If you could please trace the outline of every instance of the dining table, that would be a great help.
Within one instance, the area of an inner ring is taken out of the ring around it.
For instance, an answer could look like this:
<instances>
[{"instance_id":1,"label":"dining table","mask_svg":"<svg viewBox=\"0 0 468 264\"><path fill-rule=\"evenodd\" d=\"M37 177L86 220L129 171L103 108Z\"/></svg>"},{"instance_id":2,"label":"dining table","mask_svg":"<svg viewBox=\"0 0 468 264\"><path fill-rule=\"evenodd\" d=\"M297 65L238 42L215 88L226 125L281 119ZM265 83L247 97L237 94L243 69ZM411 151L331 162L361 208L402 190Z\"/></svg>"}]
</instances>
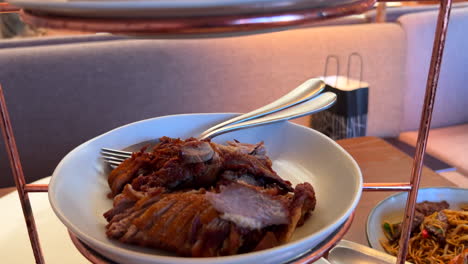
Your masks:
<instances>
[{"instance_id":1,"label":"dining table","mask_svg":"<svg viewBox=\"0 0 468 264\"><path fill-rule=\"evenodd\" d=\"M401 182L409 182L413 163L413 158L393 145L382 139L377 137L361 137L339 140L336 142L343 147L357 162L361 170L364 183ZM366 226L367 218L372 209L381 201L387 197L397 192L368 191L364 191L355 212L355 217L351 226L344 239L359 243L364 245L368 245L366 234ZM457 185L425 166L422 171L421 187L456 187Z\"/></svg>"},{"instance_id":2,"label":"dining table","mask_svg":"<svg viewBox=\"0 0 468 264\"><path fill-rule=\"evenodd\" d=\"M375 137L359 137L340 140L337 141L356 161L361 169L364 183L401 182L409 182L412 168L413 158L381 138ZM34 193L30 194L39 234L46 263L85 263L89 262L76 250L72 243L65 227L55 215L48 202L47 193ZM0 207L4 213L8 211L1 220L2 226L0 233L0 260L4 263L33 263L34 259L28 237L17 194L14 187L0 189ZM359 204L356 208L353 222L344 239L362 244L367 246L366 229L366 221L371 210L382 200L396 192L366 191L362 193ZM457 185L425 166L422 171L421 187L455 186ZM38 181L38 183L48 183L50 176Z\"/></svg>"}]
</instances>

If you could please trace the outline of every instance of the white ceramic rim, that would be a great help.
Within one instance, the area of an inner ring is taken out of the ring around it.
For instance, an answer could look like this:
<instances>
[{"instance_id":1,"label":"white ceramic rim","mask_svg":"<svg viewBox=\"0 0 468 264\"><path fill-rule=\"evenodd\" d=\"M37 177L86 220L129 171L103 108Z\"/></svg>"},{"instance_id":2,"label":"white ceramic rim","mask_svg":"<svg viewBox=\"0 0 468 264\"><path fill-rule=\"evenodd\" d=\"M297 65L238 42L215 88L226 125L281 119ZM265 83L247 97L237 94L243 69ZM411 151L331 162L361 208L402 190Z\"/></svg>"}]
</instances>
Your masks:
<instances>
[{"instance_id":1,"label":"white ceramic rim","mask_svg":"<svg viewBox=\"0 0 468 264\"><path fill-rule=\"evenodd\" d=\"M57 7L86 9L90 8L97 9L124 9L122 8L138 9L146 7L153 8L189 8L212 7L234 6L242 4L259 4L279 2L292 2L285 0L224 0L220 1L212 0L199 0L195 1L187 0L159 0L129 1L121 0L105 1L107 0L99 1L95 0L87 1L86 0L80 1L74 0L70 1L40 0L8 0L7 2L31 6L37 5L38 7L47 5Z\"/></svg>"},{"instance_id":2,"label":"white ceramic rim","mask_svg":"<svg viewBox=\"0 0 468 264\"><path fill-rule=\"evenodd\" d=\"M169 115L146 119L134 122L118 127L89 140L78 146L68 153L59 163L53 173L50 181L48 195L51 206L56 215L69 230L89 246L96 244L102 249L111 252L117 251L136 258L144 258L149 260L156 257L164 261L190 260L190 263L201 264L210 263L210 260L218 259L233 260L240 259L254 255L256 255L260 252L271 252L285 250L298 244L304 243L309 237L305 237L296 241L269 249L253 252L229 256L215 257L210 258L176 257L150 254L138 252L108 244L95 239L82 231L78 228L63 215L58 206L53 194L56 180L56 173L63 165L68 156L84 147L90 142L115 131L142 122L150 122L157 119L164 118L169 118L175 116L200 115L208 115L235 114L233 113L194 113L190 114L185 114ZM315 232L313 236L319 236L331 231L334 232L350 215L354 210L361 197L362 191L363 180L361 171L357 163L348 152L345 151L341 146L331 139L316 130L292 123L290 125L296 126L307 129L328 141L340 150L352 163L355 170L356 178L357 182L356 186L355 195L351 204L339 218L329 225Z\"/></svg>"},{"instance_id":3,"label":"white ceramic rim","mask_svg":"<svg viewBox=\"0 0 468 264\"><path fill-rule=\"evenodd\" d=\"M137 17L144 14L144 17L174 17L179 14L192 16L207 15L228 15L251 14L289 10L294 10L318 8L333 7L345 4L351 4L361 0L199 0L195 1L187 0L146 0L140 1L122 0L102 1L94 0L87 1L69 0L6 0L11 4L23 8L34 10L39 10L48 13L66 15L82 15L88 17L97 17L122 18Z\"/></svg>"}]
</instances>

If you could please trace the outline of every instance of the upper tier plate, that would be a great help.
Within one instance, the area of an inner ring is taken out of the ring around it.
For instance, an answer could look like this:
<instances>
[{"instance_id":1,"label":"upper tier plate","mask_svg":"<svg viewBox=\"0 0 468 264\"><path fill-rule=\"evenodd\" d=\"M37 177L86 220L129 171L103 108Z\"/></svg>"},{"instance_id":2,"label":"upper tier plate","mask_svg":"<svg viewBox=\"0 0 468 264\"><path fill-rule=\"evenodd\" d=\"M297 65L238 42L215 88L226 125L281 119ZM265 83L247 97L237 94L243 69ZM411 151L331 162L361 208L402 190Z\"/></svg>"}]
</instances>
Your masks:
<instances>
[{"instance_id":1,"label":"upper tier plate","mask_svg":"<svg viewBox=\"0 0 468 264\"><path fill-rule=\"evenodd\" d=\"M126 0L109 1L103 0L90 0L86 1L78 0L7 0L11 4L28 10L39 11L53 15L81 17L120 18L160 18L165 17L208 16L240 15L270 13L296 10L315 9L341 8L342 6L359 5L363 3L368 3L373 1L357 0L154 0L150 1Z\"/></svg>"}]
</instances>

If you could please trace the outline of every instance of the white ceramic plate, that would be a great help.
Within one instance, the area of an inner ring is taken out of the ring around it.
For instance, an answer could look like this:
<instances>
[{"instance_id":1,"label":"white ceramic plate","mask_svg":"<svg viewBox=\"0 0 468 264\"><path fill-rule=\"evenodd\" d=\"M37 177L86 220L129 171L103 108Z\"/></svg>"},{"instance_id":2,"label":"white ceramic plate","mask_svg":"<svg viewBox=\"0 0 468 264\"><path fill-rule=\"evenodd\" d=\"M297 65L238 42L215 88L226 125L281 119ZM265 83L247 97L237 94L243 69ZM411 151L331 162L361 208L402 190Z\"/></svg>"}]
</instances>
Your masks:
<instances>
[{"instance_id":1,"label":"white ceramic plate","mask_svg":"<svg viewBox=\"0 0 468 264\"><path fill-rule=\"evenodd\" d=\"M246 14L267 13L289 10L311 9L325 7L334 7L339 5L363 1L361 0L87 0L7 0L11 4L23 8L57 15L70 16L113 18L132 17L139 18L146 17L150 18L161 17L190 16L236 15Z\"/></svg>"},{"instance_id":2,"label":"white ceramic plate","mask_svg":"<svg viewBox=\"0 0 468 264\"><path fill-rule=\"evenodd\" d=\"M269 155L273 161L273 168L284 178L289 180L294 184L307 181L313 185L316 192L317 206L311 218L301 227L297 229L292 239L289 243L272 249L226 257L206 258L185 258L175 256L167 252L128 245L107 239L104 233L106 222L102 214L112 207L112 201L105 196L110 191L107 182L108 168L100 158L99 153L102 147L121 149L134 144L165 136L185 138L196 135L211 126L232 116L232 114L191 114L169 116L145 120L118 128L93 139L79 146L64 157L54 172L49 187L49 199L55 212L64 224L85 243L106 257L121 263L157 263L161 264L176 263L212 264L217 263L282 263L317 245L340 226L350 215L360 198L362 185L362 177L358 166L351 156L332 140L314 130L287 122L267 125L228 133L215 138L215 142L222 143L228 140L236 139L242 142L253 143L264 141Z\"/></svg>"},{"instance_id":3,"label":"white ceramic plate","mask_svg":"<svg viewBox=\"0 0 468 264\"><path fill-rule=\"evenodd\" d=\"M385 236L382 229L382 225L383 221L396 222L402 221L407 198L407 192L390 196L379 203L370 213L367 221L366 232L369 245L373 248L385 252L379 241L384 240ZM434 187L430 188L421 188L418 192L417 202L429 201L434 202L447 201L450 205L450 209L460 209L460 205L468 204L468 189L449 187Z\"/></svg>"}]
</instances>

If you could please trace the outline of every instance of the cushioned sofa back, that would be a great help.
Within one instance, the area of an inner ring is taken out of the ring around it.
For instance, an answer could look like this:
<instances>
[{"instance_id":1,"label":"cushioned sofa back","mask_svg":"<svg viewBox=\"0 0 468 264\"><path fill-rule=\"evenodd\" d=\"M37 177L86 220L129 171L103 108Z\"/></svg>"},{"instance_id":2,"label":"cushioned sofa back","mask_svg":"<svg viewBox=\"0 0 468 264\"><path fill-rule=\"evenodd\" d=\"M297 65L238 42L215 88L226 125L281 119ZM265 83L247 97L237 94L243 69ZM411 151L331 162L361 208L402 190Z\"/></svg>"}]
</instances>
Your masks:
<instances>
[{"instance_id":1,"label":"cushioned sofa back","mask_svg":"<svg viewBox=\"0 0 468 264\"><path fill-rule=\"evenodd\" d=\"M398 135L399 129L395 125L401 118L401 89L403 82L402 69L404 61L404 35L400 27L394 24L374 24L317 28L312 28L252 36L212 39L184 40L137 40L125 39L98 41L59 43L44 45L36 42L31 48L22 43L21 47L0 49L0 81L4 88L26 175L29 181L51 174L59 160L75 146L106 131L130 122L162 115L192 112L243 112L251 110L277 98L307 79L323 75L326 56L332 54L339 56L342 61L342 74L346 73L346 58L353 52L360 52L364 61L364 79L371 83L368 134ZM0 167L1 171L0 185L12 185L6 156L1 145ZM396 100L386 100L390 97Z\"/></svg>"},{"instance_id":2,"label":"cushioned sofa back","mask_svg":"<svg viewBox=\"0 0 468 264\"><path fill-rule=\"evenodd\" d=\"M467 85L468 81L468 52L466 48L468 44L467 30L468 26L468 8L459 8L452 11L445 48L432 122L432 127L441 127L468 122L468 113L467 109L468 93ZM404 105L403 116L401 131L417 130L421 114L432 48L438 11L432 11L402 16L399 20L406 34L407 51L406 62L407 75L404 94Z\"/></svg>"}]
</instances>

